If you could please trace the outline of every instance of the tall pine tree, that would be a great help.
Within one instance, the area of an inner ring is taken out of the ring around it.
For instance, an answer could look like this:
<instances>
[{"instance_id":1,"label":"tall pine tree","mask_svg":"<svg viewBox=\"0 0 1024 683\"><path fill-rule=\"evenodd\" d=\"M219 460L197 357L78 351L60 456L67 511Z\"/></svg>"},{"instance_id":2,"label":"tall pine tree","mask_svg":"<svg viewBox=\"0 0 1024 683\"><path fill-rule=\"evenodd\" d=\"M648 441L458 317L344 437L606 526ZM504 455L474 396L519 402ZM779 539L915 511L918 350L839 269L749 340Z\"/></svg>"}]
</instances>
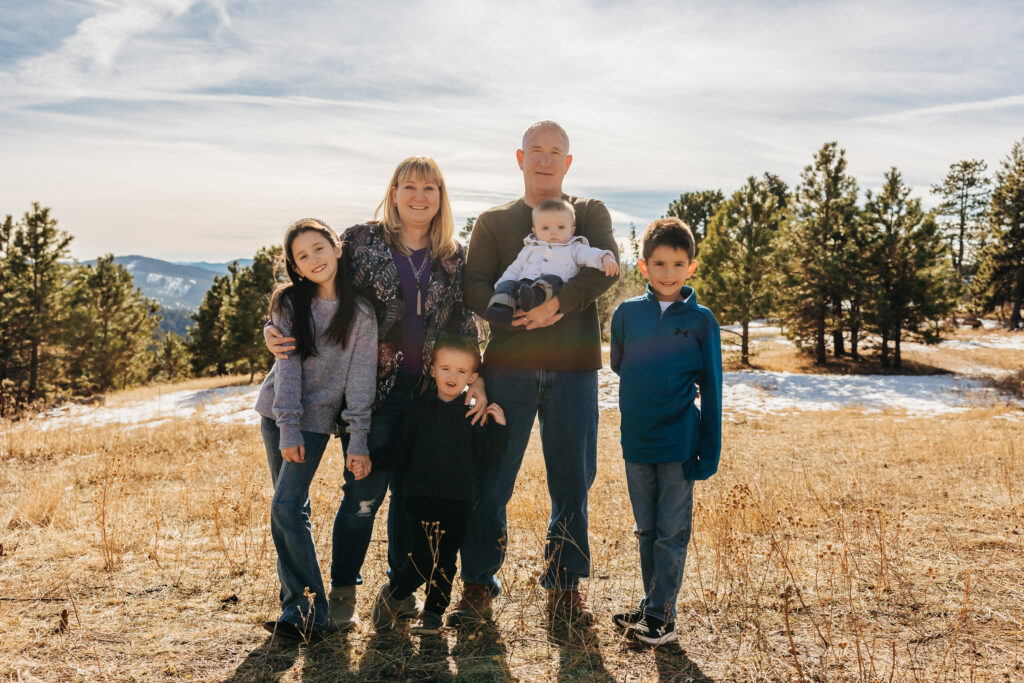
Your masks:
<instances>
[{"instance_id":1,"label":"tall pine tree","mask_svg":"<svg viewBox=\"0 0 1024 683\"><path fill-rule=\"evenodd\" d=\"M68 314L64 327L68 378L77 392L95 393L118 387L122 388L146 379L148 373L146 350L160 321L159 306L155 300L146 298L134 284L131 272L115 262L112 253L97 259L96 264L75 267L70 278L65 310Z\"/></svg>"},{"instance_id":2,"label":"tall pine tree","mask_svg":"<svg viewBox=\"0 0 1024 683\"><path fill-rule=\"evenodd\" d=\"M205 375L211 370L218 375L227 374L227 358L224 348L225 331L221 314L222 307L230 293L231 287L231 275L215 276L212 286L205 293L203 300L192 318L196 323L189 331L187 345L193 374L197 376Z\"/></svg>"},{"instance_id":3,"label":"tall pine tree","mask_svg":"<svg viewBox=\"0 0 1024 683\"><path fill-rule=\"evenodd\" d=\"M41 373L53 342L61 332L53 323L56 311L58 296L63 288L66 266L61 262L68 257L68 247L72 239L70 235L57 229L57 222L50 214L50 209L34 202L31 211L24 214L21 229L15 231L12 242L19 255L9 276L15 280L15 286L24 287L26 302L24 332L28 355L28 376L25 388L25 399L30 402L40 397L45 389Z\"/></svg>"},{"instance_id":4,"label":"tall pine tree","mask_svg":"<svg viewBox=\"0 0 1024 683\"><path fill-rule=\"evenodd\" d=\"M778 273L775 261L777 231L782 215L778 198L767 181L750 176L743 187L722 203L710 223L705 240L701 244L697 285L700 289L701 299L715 314L720 321L741 323L741 363L749 365L749 323L756 318L767 316L771 310L778 283Z\"/></svg>"},{"instance_id":5,"label":"tall pine tree","mask_svg":"<svg viewBox=\"0 0 1024 683\"><path fill-rule=\"evenodd\" d=\"M0 273L4 274L0 279L0 417L7 415L20 401L20 392L24 370L27 365L24 352L26 348L24 329L27 315L27 292L24 279L27 267L14 243L17 227L11 215L7 215L0 228Z\"/></svg>"},{"instance_id":6,"label":"tall pine tree","mask_svg":"<svg viewBox=\"0 0 1024 683\"><path fill-rule=\"evenodd\" d=\"M671 201L666 216L679 218L690 226L698 244L705 237L708 225L724 199L723 193L719 190L706 190L683 193L677 200Z\"/></svg>"},{"instance_id":7,"label":"tall pine tree","mask_svg":"<svg viewBox=\"0 0 1024 683\"><path fill-rule=\"evenodd\" d=\"M877 195L868 193L864 215L864 229L872 235L870 252L863 254L864 262L868 265L867 280L871 281L868 310L864 314L870 327L881 339L881 365L901 367L901 340L908 335L930 341L935 339L935 322L950 310L947 250L934 218L922 210L920 199L910 199L911 188L904 183L898 169L892 168L885 176L885 183ZM893 356L889 356L889 343L893 343Z\"/></svg>"},{"instance_id":8,"label":"tall pine tree","mask_svg":"<svg viewBox=\"0 0 1024 683\"><path fill-rule=\"evenodd\" d=\"M786 304L784 308L787 333L801 345L813 348L816 364L826 364L826 334L829 322L833 325L833 347L837 356L843 353L842 320L842 305L849 290L850 266L856 262L856 252L851 237L857 218L857 185L855 179L846 173L845 151L838 148L837 142L828 142L815 155L814 163L805 167L790 204L791 219L785 232L783 259L786 265Z\"/></svg>"},{"instance_id":9,"label":"tall pine tree","mask_svg":"<svg viewBox=\"0 0 1024 683\"><path fill-rule=\"evenodd\" d=\"M271 295L277 284L283 281L283 274L277 264L282 261L282 247L261 248L256 254L251 265L235 270L231 291L221 311L224 334L224 353L230 361L243 363L250 374L250 383L257 371L269 369L274 358L267 353L262 331L267 315Z\"/></svg>"},{"instance_id":10,"label":"tall pine tree","mask_svg":"<svg viewBox=\"0 0 1024 683\"><path fill-rule=\"evenodd\" d=\"M954 279L958 284L963 282L966 264L965 259L970 257L983 227L989 204L989 181L985 174L987 166L983 160L962 160L951 165L949 170L942 182L932 187L932 193L940 196L942 200L935 212L941 217L940 227L949 242L953 256ZM975 270L967 268L967 273Z\"/></svg>"},{"instance_id":11,"label":"tall pine tree","mask_svg":"<svg viewBox=\"0 0 1024 683\"><path fill-rule=\"evenodd\" d=\"M982 251L978 272L972 287L979 297L985 311L1010 303L1011 310L1008 322L1009 329L1017 329L1021 324L1024 299L1024 138L1014 144L1009 155L1003 161L995 176L995 186L991 198L988 239Z\"/></svg>"}]
</instances>

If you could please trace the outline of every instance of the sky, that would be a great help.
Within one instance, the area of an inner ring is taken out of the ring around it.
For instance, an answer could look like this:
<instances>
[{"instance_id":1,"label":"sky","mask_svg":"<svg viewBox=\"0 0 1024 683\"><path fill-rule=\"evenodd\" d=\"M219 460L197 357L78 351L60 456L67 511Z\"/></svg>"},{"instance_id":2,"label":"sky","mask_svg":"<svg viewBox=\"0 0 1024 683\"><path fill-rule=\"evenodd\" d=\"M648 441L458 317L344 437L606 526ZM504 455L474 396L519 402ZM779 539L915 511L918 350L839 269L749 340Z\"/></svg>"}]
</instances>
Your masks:
<instances>
[{"instance_id":1,"label":"sky","mask_svg":"<svg viewBox=\"0 0 1024 683\"><path fill-rule=\"evenodd\" d=\"M632 221L641 229L683 191L717 188L730 195L748 176L771 171L793 185L822 143L837 139L862 189L878 187L886 170L896 165L928 207L936 202L928 190L959 159L984 158L992 171L1024 135L1024 15L1017 2L623 2L568 0L557 2L302 2L210 0L0 1L0 214L19 216L38 200L73 237L71 255L82 260L109 253L179 260L223 261L250 256L261 246L277 243L290 222L304 216L321 217L338 229L372 218L396 164L408 155L432 155L444 171L458 225L486 208L522 195L522 178L514 158L523 130L535 120L556 119L569 131L574 160L563 187L570 193L604 199L622 236Z\"/></svg>"}]
</instances>

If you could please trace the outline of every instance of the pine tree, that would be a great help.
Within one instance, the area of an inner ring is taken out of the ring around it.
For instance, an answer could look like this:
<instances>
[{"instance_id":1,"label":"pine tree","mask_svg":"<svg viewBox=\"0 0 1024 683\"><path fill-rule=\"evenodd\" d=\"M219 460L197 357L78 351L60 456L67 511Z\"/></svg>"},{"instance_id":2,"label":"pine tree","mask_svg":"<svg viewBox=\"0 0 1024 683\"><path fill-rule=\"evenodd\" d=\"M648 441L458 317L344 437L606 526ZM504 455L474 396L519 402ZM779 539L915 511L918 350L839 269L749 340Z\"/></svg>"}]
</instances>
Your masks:
<instances>
[{"instance_id":1,"label":"pine tree","mask_svg":"<svg viewBox=\"0 0 1024 683\"><path fill-rule=\"evenodd\" d=\"M710 223L706 237L701 246L699 257L698 284L703 302L712 310L720 321L741 323L741 362L749 366L749 323L756 318L767 316L771 310L777 285L777 273L774 256L778 226L782 215L777 198L767 181L750 176L743 187L722 204Z\"/></svg>"},{"instance_id":2,"label":"pine tree","mask_svg":"<svg viewBox=\"0 0 1024 683\"><path fill-rule=\"evenodd\" d=\"M988 238L982 250L978 272L972 287L979 297L985 311L1011 303L1011 312L1008 323L1009 329L1017 329L1021 324L1021 310L1024 303L1024 138L1014 144L1009 155L1002 161L1000 170L996 172L989 213L989 225Z\"/></svg>"},{"instance_id":3,"label":"pine tree","mask_svg":"<svg viewBox=\"0 0 1024 683\"><path fill-rule=\"evenodd\" d=\"M940 227L949 241L953 257L954 278L956 283L962 283L965 273L973 273L973 268L966 268L965 260L971 256L982 228L989 204L989 179L984 175L988 165L982 160L962 160L952 165L942 182L933 186L931 191L943 199L935 212L944 219L940 223Z\"/></svg>"},{"instance_id":4,"label":"pine tree","mask_svg":"<svg viewBox=\"0 0 1024 683\"><path fill-rule=\"evenodd\" d=\"M278 272L277 263L283 262L282 247L260 248L251 265L235 270L230 293L221 311L224 333L224 353L230 361L244 363L250 374L250 383L257 371L269 369L274 357L267 353L262 331L269 307L270 297L276 285L282 281L282 273Z\"/></svg>"},{"instance_id":5,"label":"pine tree","mask_svg":"<svg viewBox=\"0 0 1024 683\"><path fill-rule=\"evenodd\" d=\"M196 324L190 329L187 344L193 375L202 376L212 367L216 375L227 375L227 360L223 349L225 332L221 315L221 309L230 292L231 284L231 275L215 276L212 286L206 293L199 307L192 317Z\"/></svg>"},{"instance_id":6,"label":"pine tree","mask_svg":"<svg viewBox=\"0 0 1024 683\"><path fill-rule=\"evenodd\" d=\"M178 335L172 332L167 332L161 341L156 356L156 372L152 375L157 376L162 375L165 380L170 382L186 374L188 367L188 353L184 340Z\"/></svg>"},{"instance_id":7,"label":"pine tree","mask_svg":"<svg viewBox=\"0 0 1024 683\"><path fill-rule=\"evenodd\" d=\"M112 253L97 259L94 265L76 267L71 274L65 309L68 315L64 328L69 380L77 391L95 393L118 387L123 388L146 378L146 350L159 323L159 305L153 300L146 298L134 284L131 272L115 262Z\"/></svg>"},{"instance_id":8,"label":"pine tree","mask_svg":"<svg viewBox=\"0 0 1024 683\"><path fill-rule=\"evenodd\" d=\"M816 364L826 364L826 331L830 318L833 325L833 345L836 356L843 353L842 320L842 305L848 292L851 264L855 262L855 251L850 238L856 219L857 184L854 178L846 174L845 151L838 148L837 142L828 142L816 154L814 163L805 167L790 204L790 220L785 231L783 252L786 274L784 314L787 322L787 333L803 346L811 346L814 350Z\"/></svg>"},{"instance_id":9,"label":"pine tree","mask_svg":"<svg viewBox=\"0 0 1024 683\"><path fill-rule=\"evenodd\" d=\"M17 227L11 215L7 215L0 229L0 273L4 274L0 281L0 417L6 416L19 401L19 389L23 386L24 369L26 365L24 352L26 347L24 329L27 313L27 295L24 278L27 268L21 253L13 244Z\"/></svg>"},{"instance_id":10,"label":"pine tree","mask_svg":"<svg viewBox=\"0 0 1024 683\"><path fill-rule=\"evenodd\" d=\"M28 376L25 388L25 399L30 402L41 396L43 392L41 373L48 358L48 346L60 333L53 323L57 299L62 287L66 266L60 261L67 258L67 249L73 237L57 228L57 221L50 216L50 209L34 202L31 211L24 214L21 229L14 232L12 243L21 256L10 275L16 287L24 287L26 302L24 332L28 357Z\"/></svg>"},{"instance_id":11,"label":"pine tree","mask_svg":"<svg viewBox=\"0 0 1024 683\"><path fill-rule=\"evenodd\" d=\"M934 217L922 211L920 199L910 199L911 188L906 185L897 169L893 168L886 173L884 186L876 196L868 192L865 210L865 229L873 235L871 252L864 255L871 285L870 310L865 313L869 325L881 338L881 362L884 367L901 367L901 341L906 334L929 341L935 340L934 326L928 326L950 311L952 304L949 295L947 250ZM889 358L889 342L894 345L893 358Z\"/></svg>"},{"instance_id":12,"label":"pine tree","mask_svg":"<svg viewBox=\"0 0 1024 683\"><path fill-rule=\"evenodd\" d=\"M464 246L468 246L472 231L474 227L476 219L475 217L466 218L466 223L460 230L458 234L458 239Z\"/></svg>"},{"instance_id":13,"label":"pine tree","mask_svg":"<svg viewBox=\"0 0 1024 683\"><path fill-rule=\"evenodd\" d=\"M718 207L724 200L724 194L719 190L705 190L701 191L682 193L678 199L671 202L668 208L667 216L679 218L691 227L698 245L706 234L707 228Z\"/></svg>"}]
</instances>

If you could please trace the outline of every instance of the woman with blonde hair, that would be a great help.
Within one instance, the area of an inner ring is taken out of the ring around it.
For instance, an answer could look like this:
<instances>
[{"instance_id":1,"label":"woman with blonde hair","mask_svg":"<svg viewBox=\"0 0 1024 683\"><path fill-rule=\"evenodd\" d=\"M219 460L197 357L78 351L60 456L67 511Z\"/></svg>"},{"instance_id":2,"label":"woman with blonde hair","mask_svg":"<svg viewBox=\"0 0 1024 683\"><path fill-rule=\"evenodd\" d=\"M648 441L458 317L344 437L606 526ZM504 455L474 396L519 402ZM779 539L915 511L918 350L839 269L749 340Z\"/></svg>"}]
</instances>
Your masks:
<instances>
[{"instance_id":1,"label":"woman with blonde hair","mask_svg":"<svg viewBox=\"0 0 1024 683\"><path fill-rule=\"evenodd\" d=\"M463 303L464 249L454 238L454 222L443 177L434 159L415 155L402 161L394 172L372 221L346 229L342 238L351 260L350 270L355 288L374 305L378 324L378 361L376 391L368 441L371 455L389 445L412 401L430 375L429 365L435 343L443 333L457 333L479 342L480 332L475 316ZM392 493L388 516L388 564L392 571L401 566L413 548L404 510L401 475L393 470L371 470L369 456L352 457L345 472L344 494L334 523L329 612L331 628L342 630L356 626L356 586L362 583L361 569L371 537L375 515L390 486ZM467 411L482 419L487 403L482 380L477 380L466 393L466 403L475 402ZM294 349L294 339L281 337L273 326L266 327L267 347L280 358ZM411 595L397 616L412 619L416 614L415 600Z\"/></svg>"}]
</instances>

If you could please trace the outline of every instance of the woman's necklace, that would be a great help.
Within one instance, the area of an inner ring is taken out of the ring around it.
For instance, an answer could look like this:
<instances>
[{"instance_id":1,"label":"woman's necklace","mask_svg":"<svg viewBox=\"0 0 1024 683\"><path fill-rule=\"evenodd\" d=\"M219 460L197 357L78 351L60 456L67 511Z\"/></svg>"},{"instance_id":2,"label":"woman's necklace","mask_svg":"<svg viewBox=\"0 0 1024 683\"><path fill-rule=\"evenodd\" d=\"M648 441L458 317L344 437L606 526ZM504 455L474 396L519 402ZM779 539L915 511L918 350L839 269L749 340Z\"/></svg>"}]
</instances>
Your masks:
<instances>
[{"instance_id":1,"label":"woman's necklace","mask_svg":"<svg viewBox=\"0 0 1024 683\"><path fill-rule=\"evenodd\" d=\"M405 254L409 262L410 268L414 275L414 281L416 286L417 300L417 305L416 312L418 316L422 316L422 291L421 276L430 261L429 254L429 249L424 254L423 259L418 269L414 265L410 254Z\"/></svg>"}]
</instances>

